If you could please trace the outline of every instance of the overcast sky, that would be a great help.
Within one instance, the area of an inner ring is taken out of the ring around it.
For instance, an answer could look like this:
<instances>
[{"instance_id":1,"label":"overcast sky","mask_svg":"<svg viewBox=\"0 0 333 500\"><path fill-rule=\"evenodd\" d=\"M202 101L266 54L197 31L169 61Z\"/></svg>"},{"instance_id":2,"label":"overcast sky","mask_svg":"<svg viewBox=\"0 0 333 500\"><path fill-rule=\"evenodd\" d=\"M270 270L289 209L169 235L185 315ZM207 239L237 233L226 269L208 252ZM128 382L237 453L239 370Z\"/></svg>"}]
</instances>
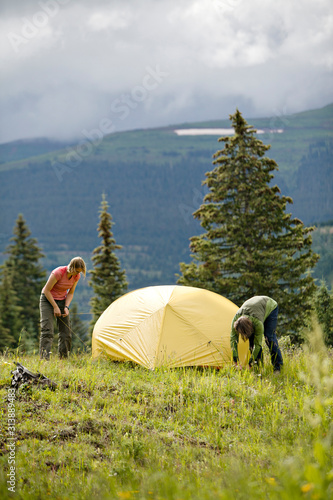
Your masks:
<instances>
[{"instance_id":1,"label":"overcast sky","mask_svg":"<svg viewBox=\"0 0 333 500\"><path fill-rule=\"evenodd\" d=\"M99 129L103 133L213 119L225 119L238 107L245 117L276 117L283 122L283 115L324 106L333 102L333 43L333 0L49 0L0 0L1 10L0 24L1 92L1 143L23 138L46 137L61 139L80 138L93 129Z\"/></svg>"}]
</instances>

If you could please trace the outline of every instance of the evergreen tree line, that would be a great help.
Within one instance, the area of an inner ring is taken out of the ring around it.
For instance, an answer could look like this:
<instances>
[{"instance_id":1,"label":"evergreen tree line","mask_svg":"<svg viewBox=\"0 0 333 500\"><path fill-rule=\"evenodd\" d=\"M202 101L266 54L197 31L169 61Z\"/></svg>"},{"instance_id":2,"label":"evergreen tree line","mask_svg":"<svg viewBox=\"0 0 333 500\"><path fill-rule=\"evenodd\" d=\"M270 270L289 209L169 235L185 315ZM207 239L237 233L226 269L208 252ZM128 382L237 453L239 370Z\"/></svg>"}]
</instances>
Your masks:
<instances>
[{"instance_id":1,"label":"evergreen tree line","mask_svg":"<svg viewBox=\"0 0 333 500\"><path fill-rule=\"evenodd\" d=\"M315 311L325 334L327 343L333 346L333 296L323 281L319 288L310 274L320 257L312 251L312 227L305 227L303 223L286 212L287 203L292 203L292 199L281 195L279 187L271 184L278 166L275 161L264 156L270 148L257 139L255 129L247 123L238 110L230 117L235 135L219 138L224 147L214 155L214 169L207 173L203 183L209 189L201 205L192 215L199 221L205 233L190 238L191 260L190 264L180 263L179 284L204 288L224 296L239 305L252 295L269 295L278 302L280 314L278 335L289 335L294 342L301 342L304 329L308 326ZM10 243L6 250L8 257L0 269L0 349L15 348L20 345L29 350L37 348L39 336L39 297L47 277L40 263L44 255L36 240L32 237L23 215L19 213ZM103 194L99 215L98 232L101 243L93 252L89 283L94 293L91 302L92 319L89 334L81 319L76 302L71 309L71 327L74 334L73 348L78 348L89 341L91 331L100 314L115 300L127 291L129 285L116 253L122 247L115 242L112 230L113 223L108 204Z\"/></svg>"}]
</instances>

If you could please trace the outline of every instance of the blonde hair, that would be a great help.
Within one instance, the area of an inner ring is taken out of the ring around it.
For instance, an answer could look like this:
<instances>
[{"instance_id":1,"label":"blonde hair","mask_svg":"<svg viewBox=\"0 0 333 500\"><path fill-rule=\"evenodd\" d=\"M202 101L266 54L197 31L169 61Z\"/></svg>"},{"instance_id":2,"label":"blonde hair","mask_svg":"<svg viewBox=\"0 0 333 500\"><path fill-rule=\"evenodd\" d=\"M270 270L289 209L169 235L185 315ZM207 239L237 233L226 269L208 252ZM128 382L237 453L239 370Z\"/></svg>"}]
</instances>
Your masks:
<instances>
[{"instance_id":1,"label":"blonde hair","mask_svg":"<svg viewBox=\"0 0 333 500\"><path fill-rule=\"evenodd\" d=\"M251 336L254 332L254 329L252 321L246 316L240 316L234 324L234 327L237 332L241 335L242 339L246 342Z\"/></svg>"},{"instance_id":2,"label":"blonde hair","mask_svg":"<svg viewBox=\"0 0 333 500\"><path fill-rule=\"evenodd\" d=\"M84 261L81 257L77 256L78 257L74 257L70 262L68 266L68 272L73 273L78 273L78 270L81 269L84 276L86 276L86 265Z\"/></svg>"}]
</instances>

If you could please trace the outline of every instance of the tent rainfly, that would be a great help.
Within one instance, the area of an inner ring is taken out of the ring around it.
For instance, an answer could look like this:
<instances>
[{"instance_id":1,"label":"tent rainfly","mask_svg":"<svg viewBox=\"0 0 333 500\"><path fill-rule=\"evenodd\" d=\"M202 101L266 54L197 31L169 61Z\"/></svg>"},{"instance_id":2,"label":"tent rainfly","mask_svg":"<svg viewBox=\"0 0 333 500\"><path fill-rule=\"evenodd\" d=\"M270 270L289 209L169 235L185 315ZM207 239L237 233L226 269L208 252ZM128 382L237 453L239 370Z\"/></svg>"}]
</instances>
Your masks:
<instances>
[{"instance_id":1,"label":"tent rainfly","mask_svg":"<svg viewBox=\"0 0 333 500\"><path fill-rule=\"evenodd\" d=\"M230 333L232 320L239 307L222 296L204 289L174 285L153 286L136 290L126 294L116 300L104 311L95 324L92 340L92 355L94 359L103 353L113 360L122 361L132 361L150 369L161 366L175 367L192 366L206 366L221 367L231 362ZM248 342L244 343L240 337L239 346L239 358L242 363L246 362L248 354Z\"/></svg>"}]
</instances>

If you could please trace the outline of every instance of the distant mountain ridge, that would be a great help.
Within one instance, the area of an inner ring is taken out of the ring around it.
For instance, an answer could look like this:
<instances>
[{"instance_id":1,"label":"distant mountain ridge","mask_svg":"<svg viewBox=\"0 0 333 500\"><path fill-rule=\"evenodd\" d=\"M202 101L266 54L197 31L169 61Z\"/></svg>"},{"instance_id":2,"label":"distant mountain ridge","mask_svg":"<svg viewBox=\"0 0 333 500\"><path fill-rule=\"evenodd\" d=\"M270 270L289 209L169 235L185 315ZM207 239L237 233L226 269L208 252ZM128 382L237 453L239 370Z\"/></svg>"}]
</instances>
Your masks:
<instances>
[{"instance_id":1,"label":"distant mountain ridge","mask_svg":"<svg viewBox=\"0 0 333 500\"><path fill-rule=\"evenodd\" d=\"M45 138L38 138L36 139L24 139L13 141L8 143L0 144L0 165L12 162L18 161L63 149L74 144L72 142L68 142L52 140Z\"/></svg>"},{"instance_id":2,"label":"distant mountain ridge","mask_svg":"<svg viewBox=\"0 0 333 500\"><path fill-rule=\"evenodd\" d=\"M88 131L76 145L43 139L20 141L0 145L0 244L1 252L7 246L18 212L23 214L33 235L43 247L52 265L61 253L89 253L99 244L96 229L102 192L106 195L115 224L113 230L117 243L124 245L120 255L132 288L149 284L174 283L179 261L189 260L188 238L203 231L192 215L202 202L205 192L201 184L206 172L213 169L212 155L223 146L216 135L180 136L175 133L175 129L198 128L230 128L230 120L175 125L166 127L115 133L104 136L97 129ZM266 132L258 136L265 144L272 144L267 156L275 160L279 166L275 179L283 194L291 196L295 202L289 209L307 225L333 220L333 104L322 108L292 115L279 115L268 118L247 119L249 124ZM271 129L283 129L283 133L272 133Z\"/></svg>"}]
</instances>

